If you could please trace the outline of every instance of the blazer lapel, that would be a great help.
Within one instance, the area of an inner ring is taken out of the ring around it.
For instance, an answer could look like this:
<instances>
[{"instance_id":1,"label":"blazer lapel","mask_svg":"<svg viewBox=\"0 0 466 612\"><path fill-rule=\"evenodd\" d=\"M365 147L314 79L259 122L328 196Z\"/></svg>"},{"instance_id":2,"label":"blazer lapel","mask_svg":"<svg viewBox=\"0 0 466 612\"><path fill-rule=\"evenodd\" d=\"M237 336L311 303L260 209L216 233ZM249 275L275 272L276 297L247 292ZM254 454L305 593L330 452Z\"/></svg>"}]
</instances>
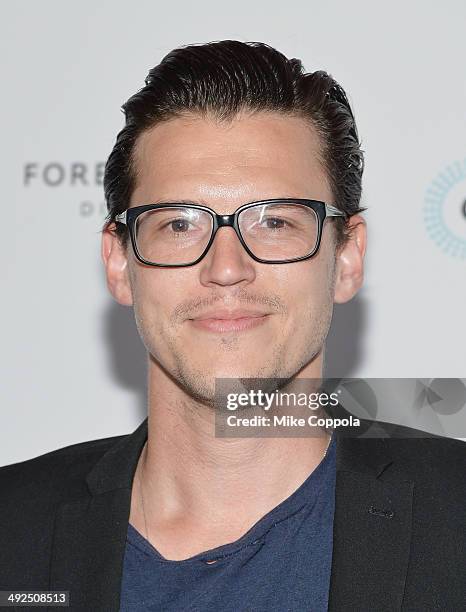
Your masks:
<instances>
[{"instance_id":1,"label":"blazer lapel","mask_svg":"<svg viewBox=\"0 0 466 612\"><path fill-rule=\"evenodd\" d=\"M147 418L133 434L123 438L103 456L89 473L86 480L90 495L75 500L64 500L57 510L52 550L50 585L50 590L66 590L70 592L70 606L72 610L104 610L108 612L118 612L126 537L130 510L132 481L140 453L147 438Z\"/></svg>"},{"instance_id":2,"label":"blazer lapel","mask_svg":"<svg viewBox=\"0 0 466 612\"><path fill-rule=\"evenodd\" d=\"M383 438L354 438L337 435L337 463L333 555L328 608L330 612L345 610L392 612L401 610L410 549L412 501L414 482L397 479L392 468L393 461L388 452Z\"/></svg>"}]
</instances>

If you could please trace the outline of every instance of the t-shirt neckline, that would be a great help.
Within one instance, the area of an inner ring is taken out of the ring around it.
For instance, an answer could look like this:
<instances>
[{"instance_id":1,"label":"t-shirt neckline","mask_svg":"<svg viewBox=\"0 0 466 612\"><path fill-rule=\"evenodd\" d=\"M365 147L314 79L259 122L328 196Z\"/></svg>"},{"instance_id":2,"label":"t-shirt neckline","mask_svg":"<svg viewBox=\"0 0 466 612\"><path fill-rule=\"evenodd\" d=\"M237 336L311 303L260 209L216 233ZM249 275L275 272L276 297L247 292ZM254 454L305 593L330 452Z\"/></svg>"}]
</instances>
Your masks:
<instances>
[{"instance_id":1,"label":"t-shirt neckline","mask_svg":"<svg viewBox=\"0 0 466 612\"><path fill-rule=\"evenodd\" d=\"M315 505L320 494L329 465L334 462L335 444L335 437L333 433L326 453L320 462L301 485L285 499L263 516L244 534L236 540L199 553L186 559L178 560L167 559L130 523L128 523L127 542L145 554L162 563L171 564L187 564L201 561L206 562L219 561L237 553L249 546L262 545L268 532L281 522L290 518L311 504Z\"/></svg>"}]
</instances>

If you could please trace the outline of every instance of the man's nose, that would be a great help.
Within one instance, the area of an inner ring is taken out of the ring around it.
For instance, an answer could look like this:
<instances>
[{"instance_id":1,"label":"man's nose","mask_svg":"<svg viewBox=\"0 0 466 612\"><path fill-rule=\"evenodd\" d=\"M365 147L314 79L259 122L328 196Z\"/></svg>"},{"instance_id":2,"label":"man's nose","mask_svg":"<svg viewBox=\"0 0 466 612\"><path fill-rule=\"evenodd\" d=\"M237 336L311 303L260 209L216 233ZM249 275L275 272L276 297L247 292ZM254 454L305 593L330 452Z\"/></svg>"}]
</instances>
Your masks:
<instances>
[{"instance_id":1,"label":"man's nose","mask_svg":"<svg viewBox=\"0 0 466 612\"><path fill-rule=\"evenodd\" d=\"M208 252L204 258L200 263L201 269L200 277L201 283L207 285L211 284L226 285L231 285L254 280L256 273L256 263L245 250L233 227L219 227Z\"/></svg>"}]
</instances>

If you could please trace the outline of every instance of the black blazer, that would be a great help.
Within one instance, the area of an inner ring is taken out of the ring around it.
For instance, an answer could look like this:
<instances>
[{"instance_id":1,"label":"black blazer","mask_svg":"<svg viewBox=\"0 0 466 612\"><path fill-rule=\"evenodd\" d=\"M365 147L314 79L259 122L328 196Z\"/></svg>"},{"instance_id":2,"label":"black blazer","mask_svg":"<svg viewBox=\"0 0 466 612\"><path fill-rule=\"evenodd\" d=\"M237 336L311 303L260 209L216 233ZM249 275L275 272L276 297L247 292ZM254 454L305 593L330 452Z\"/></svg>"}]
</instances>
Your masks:
<instances>
[{"instance_id":1,"label":"black blazer","mask_svg":"<svg viewBox=\"0 0 466 612\"><path fill-rule=\"evenodd\" d=\"M329 610L333 612L433 611L458 612L466 609L466 444L460 441L435 437L419 437L418 431L379 423L382 438L350 438L344 430L336 429L337 471L333 553L329 601ZM124 551L130 507L131 487L137 461L147 436L147 418L133 434L76 444L24 462L0 468L0 590L69 590L72 611L95 612L118 611Z\"/></svg>"}]
</instances>

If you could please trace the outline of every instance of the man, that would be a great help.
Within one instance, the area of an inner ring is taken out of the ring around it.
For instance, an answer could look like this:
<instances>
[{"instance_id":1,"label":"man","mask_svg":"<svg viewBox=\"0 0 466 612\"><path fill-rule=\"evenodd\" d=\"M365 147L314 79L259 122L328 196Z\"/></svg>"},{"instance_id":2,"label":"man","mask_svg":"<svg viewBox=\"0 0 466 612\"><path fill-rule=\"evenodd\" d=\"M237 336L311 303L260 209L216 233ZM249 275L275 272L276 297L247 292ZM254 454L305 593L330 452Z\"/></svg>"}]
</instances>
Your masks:
<instances>
[{"instance_id":1,"label":"man","mask_svg":"<svg viewBox=\"0 0 466 612\"><path fill-rule=\"evenodd\" d=\"M267 45L225 41L175 50L150 72L145 86L125 104L126 123L109 158L104 180L109 216L101 240L109 290L118 303L133 307L137 325L148 354L148 418L132 435L81 443L1 470L1 589L69 591L72 610L279 610L423 610L461 610L465 602L465 446L456 440L417 436L413 431L386 425L369 437L325 431L313 436L219 436L214 428L222 411L215 400L218 380L313 381L322 378L325 341L332 317L332 304L348 302L362 285L367 230L359 207L363 162L355 122L343 89L324 71L305 74L299 60L289 60Z\"/></svg>"}]
</instances>

